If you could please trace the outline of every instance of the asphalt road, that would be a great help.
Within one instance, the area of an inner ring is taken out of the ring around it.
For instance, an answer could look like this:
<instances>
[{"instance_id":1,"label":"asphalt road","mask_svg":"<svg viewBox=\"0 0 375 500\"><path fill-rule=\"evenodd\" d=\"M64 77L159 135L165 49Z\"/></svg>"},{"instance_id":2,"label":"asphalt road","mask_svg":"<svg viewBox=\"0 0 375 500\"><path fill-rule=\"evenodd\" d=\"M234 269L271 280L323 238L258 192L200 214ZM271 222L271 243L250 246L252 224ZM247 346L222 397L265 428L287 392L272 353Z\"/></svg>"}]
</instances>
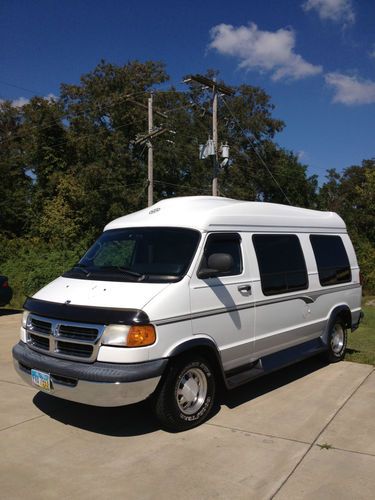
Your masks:
<instances>
[{"instance_id":1,"label":"asphalt road","mask_svg":"<svg viewBox=\"0 0 375 500\"><path fill-rule=\"evenodd\" d=\"M119 408L103 409L71 403L40 393L24 385L13 370L10 347L18 341L18 330L21 316L0 311L0 499L7 499L153 499L315 499L374 499L375 482L375 367L347 362L326 366L314 358L254 382L224 395L215 415L204 425L188 432L173 434L161 430L145 403Z\"/></svg>"}]
</instances>

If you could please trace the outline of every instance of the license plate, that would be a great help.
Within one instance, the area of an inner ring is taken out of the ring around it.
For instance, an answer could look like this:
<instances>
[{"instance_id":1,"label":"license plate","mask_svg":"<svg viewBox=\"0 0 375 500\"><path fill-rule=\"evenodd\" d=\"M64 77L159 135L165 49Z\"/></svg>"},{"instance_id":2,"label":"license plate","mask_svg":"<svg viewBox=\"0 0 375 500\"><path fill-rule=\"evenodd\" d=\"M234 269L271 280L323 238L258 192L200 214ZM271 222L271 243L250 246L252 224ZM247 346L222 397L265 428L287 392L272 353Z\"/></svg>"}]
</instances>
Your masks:
<instances>
[{"instance_id":1,"label":"license plate","mask_svg":"<svg viewBox=\"0 0 375 500\"><path fill-rule=\"evenodd\" d=\"M32 383L37 387L45 391L50 392L51 390L51 385L50 374L45 373L34 369L31 370Z\"/></svg>"}]
</instances>

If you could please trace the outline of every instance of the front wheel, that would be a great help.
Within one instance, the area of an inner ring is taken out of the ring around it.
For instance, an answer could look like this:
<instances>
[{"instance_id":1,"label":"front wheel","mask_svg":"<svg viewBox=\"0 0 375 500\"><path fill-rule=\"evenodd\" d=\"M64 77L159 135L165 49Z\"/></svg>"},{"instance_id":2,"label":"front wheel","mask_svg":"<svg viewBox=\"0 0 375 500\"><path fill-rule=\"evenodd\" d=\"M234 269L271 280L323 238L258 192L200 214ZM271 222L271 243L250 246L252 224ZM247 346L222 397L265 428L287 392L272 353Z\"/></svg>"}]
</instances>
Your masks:
<instances>
[{"instance_id":1,"label":"front wheel","mask_svg":"<svg viewBox=\"0 0 375 500\"><path fill-rule=\"evenodd\" d=\"M341 318L336 318L330 327L327 340L328 342L328 348L324 355L325 360L331 363L341 361L345 355L345 351L347 343L347 330L346 326L344 322Z\"/></svg>"},{"instance_id":2,"label":"front wheel","mask_svg":"<svg viewBox=\"0 0 375 500\"><path fill-rule=\"evenodd\" d=\"M200 357L188 358L183 357L172 361L162 385L155 398L154 410L158 419L166 429L176 431L183 431L199 425L205 421L211 411L214 401L216 386L213 370L209 362L205 359Z\"/></svg>"}]
</instances>

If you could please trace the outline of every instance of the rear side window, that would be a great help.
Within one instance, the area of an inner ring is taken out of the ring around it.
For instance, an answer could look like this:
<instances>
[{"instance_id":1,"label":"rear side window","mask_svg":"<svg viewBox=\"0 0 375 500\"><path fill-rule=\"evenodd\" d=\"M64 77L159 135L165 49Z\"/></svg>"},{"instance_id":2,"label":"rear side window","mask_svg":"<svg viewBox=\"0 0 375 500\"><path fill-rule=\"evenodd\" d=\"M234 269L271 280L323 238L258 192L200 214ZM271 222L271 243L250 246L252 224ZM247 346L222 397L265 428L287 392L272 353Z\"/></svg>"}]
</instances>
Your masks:
<instances>
[{"instance_id":1,"label":"rear side window","mask_svg":"<svg viewBox=\"0 0 375 500\"><path fill-rule=\"evenodd\" d=\"M259 234L253 236L253 242L259 266L262 290L264 295L273 295L305 289L308 287L308 279L306 266L301 246L297 235L267 235Z\"/></svg>"},{"instance_id":2,"label":"rear side window","mask_svg":"<svg viewBox=\"0 0 375 500\"><path fill-rule=\"evenodd\" d=\"M207 263L210 255L220 253L231 254L233 261L233 265L230 271L217 275L220 276L237 275L242 273L241 239L239 234L235 233L215 233L209 235L205 247L203 256L200 265L200 269L205 268L209 265Z\"/></svg>"},{"instance_id":3,"label":"rear side window","mask_svg":"<svg viewBox=\"0 0 375 500\"><path fill-rule=\"evenodd\" d=\"M349 261L342 239L338 236L314 235L310 235L310 239L315 257L318 270L320 283L322 286L326 286L343 283L351 281L351 271Z\"/></svg>"}]
</instances>

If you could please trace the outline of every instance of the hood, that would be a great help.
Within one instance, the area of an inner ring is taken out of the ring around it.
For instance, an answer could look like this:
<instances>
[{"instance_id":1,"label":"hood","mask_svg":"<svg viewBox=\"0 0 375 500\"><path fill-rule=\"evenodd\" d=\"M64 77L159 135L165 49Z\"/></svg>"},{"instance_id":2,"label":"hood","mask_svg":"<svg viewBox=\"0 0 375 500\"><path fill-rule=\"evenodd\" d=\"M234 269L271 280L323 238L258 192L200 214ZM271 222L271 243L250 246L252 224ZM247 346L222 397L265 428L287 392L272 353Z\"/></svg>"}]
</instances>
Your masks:
<instances>
[{"instance_id":1,"label":"hood","mask_svg":"<svg viewBox=\"0 0 375 500\"><path fill-rule=\"evenodd\" d=\"M170 283L118 282L113 282L78 279L59 277L36 293L33 297L40 300L44 300L59 303L68 303L74 305L80 305L96 307L124 308L135 309L143 309L145 305L164 289L168 287Z\"/></svg>"}]
</instances>

